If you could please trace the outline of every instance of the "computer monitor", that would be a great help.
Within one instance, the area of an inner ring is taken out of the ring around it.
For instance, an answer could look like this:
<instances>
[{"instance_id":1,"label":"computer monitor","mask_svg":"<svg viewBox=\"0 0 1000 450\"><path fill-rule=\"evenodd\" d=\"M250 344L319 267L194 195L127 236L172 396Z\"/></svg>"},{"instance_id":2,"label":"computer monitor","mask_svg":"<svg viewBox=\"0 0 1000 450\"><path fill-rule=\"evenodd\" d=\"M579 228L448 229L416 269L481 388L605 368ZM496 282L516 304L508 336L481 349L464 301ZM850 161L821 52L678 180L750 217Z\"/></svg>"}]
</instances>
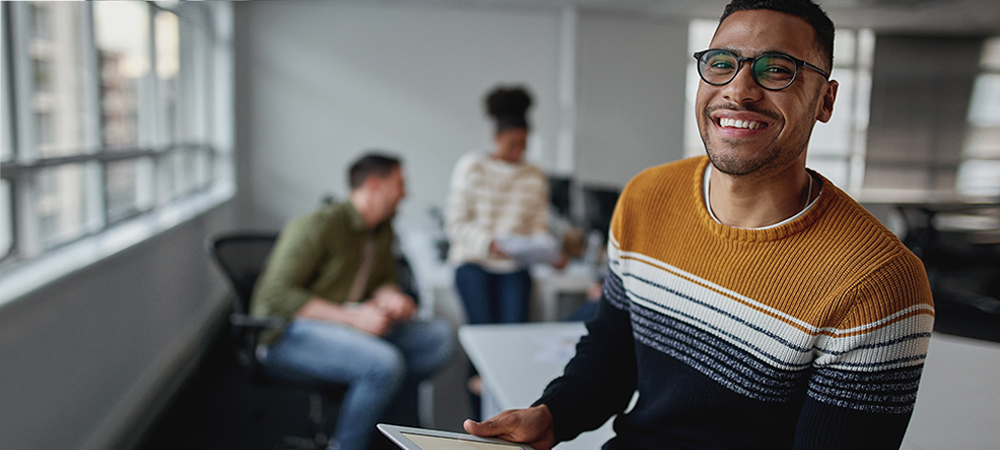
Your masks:
<instances>
[{"instance_id":1,"label":"computer monitor","mask_svg":"<svg viewBox=\"0 0 1000 450\"><path fill-rule=\"evenodd\" d=\"M620 189L614 187L606 186L584 185L582 191L583 191L585 224L588 230L598 230L606 239L615 205L620 194Z\"/></svg>"},{"instance_id":2,"label":"computer monitor","mask_svg":"<svg viewBox=\"0 0 1000 450\"><path fill-rule=\"evenodd\" d=\"M571 197L572 181L570 177L554 175L548 175L550 192L550 203L557 212L564 217L570 217L571 211Z\"/></svg>"}]
</instances>

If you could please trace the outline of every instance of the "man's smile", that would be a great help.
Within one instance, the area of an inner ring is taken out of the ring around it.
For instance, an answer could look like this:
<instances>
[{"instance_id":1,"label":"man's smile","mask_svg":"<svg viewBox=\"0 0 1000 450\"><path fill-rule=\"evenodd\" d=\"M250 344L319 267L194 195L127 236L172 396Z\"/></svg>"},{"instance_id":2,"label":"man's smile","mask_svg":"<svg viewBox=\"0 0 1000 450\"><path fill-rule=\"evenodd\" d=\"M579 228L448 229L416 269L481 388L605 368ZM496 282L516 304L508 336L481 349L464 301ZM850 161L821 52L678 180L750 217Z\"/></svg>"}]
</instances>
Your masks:
<instances>
[{"instance_id":1,"label":"man's smile","mask_svg":"<svg viewBox=\"0 0 1000 450\"><path fill-rule=\"evenodd\" d=\"M752 120L743 120L727 118L720 118L718 121L718 125L723 128L737 128L755 130L762 129L768 127L767 123L760 122Z\"/></svg>"},{"instance_id":2,"label":"man's smile","mask_svg":"<svg viewBox=\"0 0 1000 450\"><path fill-rule=\"evenodd\" d=\"M779 115L769 112L750 110L746 108L732 109L725 106L721 106L713 108L709 108L706 112L707 119L712 123L721 136L728 138L750 137L765 133L781 121Z\"/></svg>"}]
</instances>

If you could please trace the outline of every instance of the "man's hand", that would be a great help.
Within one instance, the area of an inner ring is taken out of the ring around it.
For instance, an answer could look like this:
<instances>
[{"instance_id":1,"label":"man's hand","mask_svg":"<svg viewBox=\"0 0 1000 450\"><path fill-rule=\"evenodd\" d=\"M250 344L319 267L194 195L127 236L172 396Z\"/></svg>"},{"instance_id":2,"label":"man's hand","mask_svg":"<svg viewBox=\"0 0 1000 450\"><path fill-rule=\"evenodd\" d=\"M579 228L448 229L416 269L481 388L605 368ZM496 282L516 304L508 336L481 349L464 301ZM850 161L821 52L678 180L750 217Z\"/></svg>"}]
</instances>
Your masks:
<instances>
[{"instance_id":1,"label":"man's hand","mask_svg":"<svg viewBox=\"0 0 1000 450\"><path fill-rule=\"evenodd\" d=\"M367 302L360 304L356 307L350 309L349 318L346 324L363 332L376 336L383 336L388 332L393 322L390 316L373 304Z\"/></svg>"},{"instance_id":2,"label":"man's hand","mask_svg":"<svg viewBox=\"0 0 1000 450\"><path fill-rule=\"evenodd\" d=\"M553 426L553 418L547 406L540 405L531 408L505 411L490 419L478 423L471 420L466 420L463 425L465 431L473 435L484 437L496 437L509 441L528 444L536 450L551 450L555 442Z\"/></svg>"},{"instance_id":3,"label":"man's hand","mask_svg":"<svg viewBox=\"0 0 1000 450\"><path fill-rule=\"evenodd\" d=\"M374 292L371 299L367 302L373 305L383 312L393 322L399 322L409 320L416 312L417 308L416 304L411 297L403 293L396 286L383 286Z\"/></svg>"},{"instance_id":4,"label":"man's hand","mask_svg":"<svg viewBox=\"0 0 1000 450\"><path fill-rule=\"evenodd\" d=\"M383 311L371 303L351 304L336 304L315 296L307 302L294 316L298 317L319 320L343 324L375 336L384 336L389 330L394 321Z\"/></svg>"}]
</instances>

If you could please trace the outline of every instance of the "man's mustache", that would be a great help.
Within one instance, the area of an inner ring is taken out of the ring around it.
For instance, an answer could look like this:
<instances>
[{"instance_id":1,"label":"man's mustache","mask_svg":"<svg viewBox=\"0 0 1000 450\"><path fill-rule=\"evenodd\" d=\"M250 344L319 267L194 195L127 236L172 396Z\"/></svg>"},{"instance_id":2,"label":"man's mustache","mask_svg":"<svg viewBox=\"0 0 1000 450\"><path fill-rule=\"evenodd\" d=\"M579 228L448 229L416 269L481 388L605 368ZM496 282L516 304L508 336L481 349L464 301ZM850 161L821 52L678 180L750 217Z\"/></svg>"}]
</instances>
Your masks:
<instances>
[{"instance_id":1,"label":"man's mustache","mask_svg":"<svg viewBox=\"0 0 1000 450\"><path fill-rule=\"evenodd\" d=\"M706 107L704 113L706 117L710 117L712 113L721 110L727 110L737 112L750 112L755 113L776 121L781 121L781 115L776 112L757 107L756 105L749 104L741 105L734 103L728 103L730 104L712 105Z\"/></svg>"}]
</instances>

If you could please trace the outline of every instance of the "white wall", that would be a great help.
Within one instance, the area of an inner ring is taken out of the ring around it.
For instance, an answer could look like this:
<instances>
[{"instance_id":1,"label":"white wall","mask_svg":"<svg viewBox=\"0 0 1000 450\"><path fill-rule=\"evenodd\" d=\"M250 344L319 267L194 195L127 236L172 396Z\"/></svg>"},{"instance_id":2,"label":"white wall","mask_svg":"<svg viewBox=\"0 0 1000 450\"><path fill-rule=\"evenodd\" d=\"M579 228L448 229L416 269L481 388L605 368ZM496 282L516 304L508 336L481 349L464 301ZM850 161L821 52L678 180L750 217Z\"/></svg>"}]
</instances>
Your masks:
<instances>
[{"instance_id":1,"label":"white wall","mask_svg":"<svg viewBox=\"0 0 1000 450\"><path fill-rule=\"evenodd\" d=\"M192 371L207 334L223 316L224 300L222 282L202 250L202 241L209 233L233 226L233 207L222 207L112 257L59 280L0 308L0 448L21 450L76 449L106 449L139 437L156 412Z\"/></svg>"},{"instance_id":2,"label":"white wall","mask_svg":"<svg viewBox=\"0 0 1000 450\"><path fill-rule=\"evenodd\" d=\"M430 206L443 207L453 163L466 152L491 146L491 125L482 111L482 95L498 82L523 82L533 90L537 103L530 116L536 128L528 157L547 171L556 171L557 137L560 125L560 48L576 49L576 94L579 98L576 157L572 159L577 174L587 180L621 185L644 167L681 157L684 64L672 62L685 55L686 24L592 15L578 15L574 42L561 46L563 19L560 9L438 6L371 6L325 2L241 2L236 4L238 128L242 209L247 226L278 228L293 216L313 210L325 192L346 196L345 167L364 149L375 147L396 151L405 158L409 195L399 211L402 219L424 219Z\"/></svg>"},{"instance_id":3,"label":"white wall","mask_svg":"<svg viewBox=\"0 0 1000 450\"><path fill-rule=\"evenodd\" d=\"M538 164L549 168L554 158L557 104L556 97L559 19L557 10L529 10L523 11L362 6L312 2L250 2L236 4L238 93L240 103L238 146L248 160L241 178L244 198L249 200L249 221L267 226L279 226L292 216L314 209L325 192L346 196L346 166L366 148L385 148L404 157L410 198L402 204L401 216L422 216L431 205L442 206L452 166L462 153L490 146L491 129L482 109L482 95L498 82L524 82L535 93L536 105L530 114L536 130Z\"/></svg>"},{"instance_id":4,"label":"white wall","mask_svg":"<svg viewBox=\"0 0 1000 450\"><path fill-rule=\"evenodd\" d=\"M683 158L684 116L693 113L685 108L685 82L687 59L687 23L675 23L587 13L580 16L578 32L578 109L576 137L576 174L582 182L621 187L633 176L645 168Z\"/></svg>"}]
</instances>

